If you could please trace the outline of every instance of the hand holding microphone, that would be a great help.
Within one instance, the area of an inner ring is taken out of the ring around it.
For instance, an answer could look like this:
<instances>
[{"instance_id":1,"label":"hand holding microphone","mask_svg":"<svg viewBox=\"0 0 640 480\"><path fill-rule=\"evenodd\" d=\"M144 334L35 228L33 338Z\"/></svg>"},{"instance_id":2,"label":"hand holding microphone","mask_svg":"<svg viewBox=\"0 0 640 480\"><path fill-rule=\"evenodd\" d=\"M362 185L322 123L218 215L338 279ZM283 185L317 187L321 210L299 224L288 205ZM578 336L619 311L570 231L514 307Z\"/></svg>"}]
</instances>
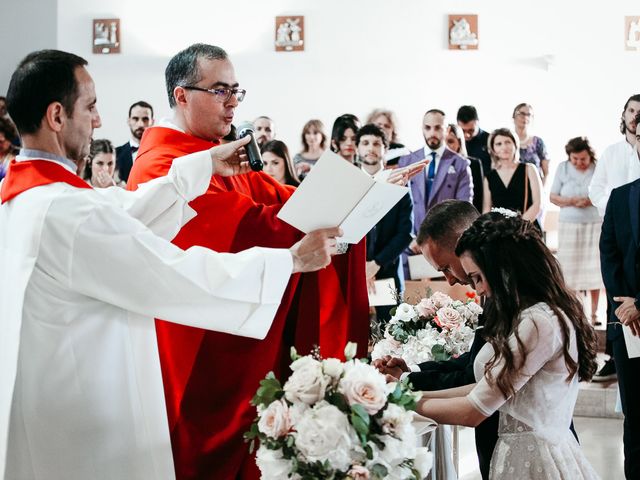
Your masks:
<instances>
[{"instance_id":1,"label":"hand holding microphone","mask_svg":"<svg viewBox=\"0 0 640 480\"><path fill-rule=\"evenodd\" d=\"M263 168L263 164L259 147L256 140L253 124L250 122L242 122L237 128L238 140L248 136L252 139L248 143L244 145L250 168L254 171L261 171Z\"/></svg>"}]
</instances>

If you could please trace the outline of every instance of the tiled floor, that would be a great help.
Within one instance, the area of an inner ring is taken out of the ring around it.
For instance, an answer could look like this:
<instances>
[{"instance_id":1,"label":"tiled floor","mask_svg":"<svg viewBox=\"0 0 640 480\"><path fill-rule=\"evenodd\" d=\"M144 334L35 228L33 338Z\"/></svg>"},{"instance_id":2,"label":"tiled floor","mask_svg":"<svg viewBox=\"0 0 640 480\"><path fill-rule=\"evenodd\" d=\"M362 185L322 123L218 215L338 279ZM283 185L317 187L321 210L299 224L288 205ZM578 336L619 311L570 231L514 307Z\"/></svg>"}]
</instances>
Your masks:
<instances>
[{"instance_id":1,"label":"tiled floor","mask_svg":"<svg viewBox=\"0 0 640 480\"><path fill-rule=\"evenodd\" d=\"M623 468L622 425L622 419L610 419L583 417L574 417L574 423L585 455L602 479L611 480L624 480ZM460 480L482 480L478 471L473 429L462 427L459 432L460 464Z\"/></svg>"}]
</instances>

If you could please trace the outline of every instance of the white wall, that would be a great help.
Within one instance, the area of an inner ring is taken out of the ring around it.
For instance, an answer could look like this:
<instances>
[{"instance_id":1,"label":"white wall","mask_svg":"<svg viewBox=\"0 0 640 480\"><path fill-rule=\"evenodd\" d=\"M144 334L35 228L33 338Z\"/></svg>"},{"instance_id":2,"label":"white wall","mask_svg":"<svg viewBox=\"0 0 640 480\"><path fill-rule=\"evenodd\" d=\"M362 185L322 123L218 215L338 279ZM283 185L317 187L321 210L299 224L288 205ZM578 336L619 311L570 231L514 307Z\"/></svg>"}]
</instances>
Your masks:
<instances>
[{"instance_id":1,"label":"white wall","mask_svg":"<svg viewBox=\"0 0 640 480\"><path fill-rule=\"evenodd\" d=\"M308 118L321 118L329 129L335 116L348 111L363 117L374 107L393 108L400 120L400 138L414 149L422 143L420 124L423 111L436 106L454 115L459 104L476 104L485 129L511 125L511 112L515 104L525 100L535 105L535 131L547 142L552 160L564 160L563 147L570 136L589 135L598 151L621 137L617 129L621 108L628 95L640 92L640 53L623 51L624 15L640 14L640 6L630 0L608 2L607 6L574 0L555 1L473 0L323 0L247 0L243 3L215 0L152 1L148 0L58 0L57 47L85 56L96 81L104 127L95 134L120 143L127 139L126 118L128 105L139 99L149 100L157 109L157 117L168 114L163 81L164 66L172 55L195 41L220 45L230 53L241 85L250 92L237 111L237 121L265 114L276 119L279 135L295 152L299 147L299 131ZM448 13L479 13L480 51L450 51L446 49L446 26ZM305 15L306 51L302 53L275 53L272 46L275 15ZM122 27L122 55L92 55L91 51L91 19L119 16ZM553 59L550 66L544 57ZM7 0L18 5L20 0Z\"/></svg>"},{"instance_id":2,"label":"white wall","mask_svg":"<svg viewBox=\"0 0 640 480\"><path fill-rule=\"evenodd\" d=\"M5 95L11 75L19 62L28 53L35 50L47 48L55 48L57 41L57 0L1 0L0 5L2 24L0 31L0 95Z\"/></svg>"}]
</instances>

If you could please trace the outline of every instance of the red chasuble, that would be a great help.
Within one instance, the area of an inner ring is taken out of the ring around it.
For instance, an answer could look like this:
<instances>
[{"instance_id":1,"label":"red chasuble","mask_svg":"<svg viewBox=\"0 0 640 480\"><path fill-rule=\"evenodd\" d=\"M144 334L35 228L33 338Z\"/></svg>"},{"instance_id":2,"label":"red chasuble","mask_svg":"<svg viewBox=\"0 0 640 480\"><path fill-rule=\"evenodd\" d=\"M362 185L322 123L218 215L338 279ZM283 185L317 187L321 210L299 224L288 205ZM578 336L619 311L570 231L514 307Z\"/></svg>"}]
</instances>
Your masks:
<instances>
[{"instance_id":1,"label":"red chasuble","mask_svg":"<svg viewBox=\"0 0 640 480\"><path fill-rule=\"evenodd\" d=\"M14 160L9 165L7 173L0 190L0 197L2 204L10 200L21 193L32 188L53 183L63 182L78 188L93 188L79 177L62 166L54 162L43 160L30 160L18 162Z\"/></svg>"},{"instance_id":2,"label":"red chasuble","mask_svg":"<svg viewBox=\"0 0 640 480\"><path fill-rule=\"evenodd\" d=\"M256 414L249 402L266 373L273 370L280 378L288 374L289 348L294 344L300 353L306 354L315 345L320 345L324 357L341 357L347 339L358 342L360 356L366 355L368 336L368 303L365 276L365 241L351 247L348 254L334 257L332 265L317 273L292 276L268 335L261 341L158 321L156 325L176 474L178 479L216 480L259 479L259 471L242 438ZM278 183L265 173L252 173L231 177L213 176L207 193L190 203L198 215L184 226L172 243L182 248L199 245L221 252L237 252L255 246L288 248L302 237L302 233L276 218L278 211L294 190ZM134 189L141 183L166 174L174 158L210 148L217 145L168 128L154 127L145 131L129 180L128 189Z\"/></svg>"}]
</instances>

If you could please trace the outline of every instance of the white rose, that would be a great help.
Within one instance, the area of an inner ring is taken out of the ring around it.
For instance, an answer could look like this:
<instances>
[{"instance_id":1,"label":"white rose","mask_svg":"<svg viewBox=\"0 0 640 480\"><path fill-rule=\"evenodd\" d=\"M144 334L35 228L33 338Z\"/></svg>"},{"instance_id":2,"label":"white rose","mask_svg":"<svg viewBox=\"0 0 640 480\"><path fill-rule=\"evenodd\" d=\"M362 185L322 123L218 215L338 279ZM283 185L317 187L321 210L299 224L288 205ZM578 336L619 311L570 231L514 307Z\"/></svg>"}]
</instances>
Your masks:
<instances>
[{"instance_id":1,"label":"white rose","mask_svg":"<svg viewBox=\"0 0 640 480\"><path fill-rule=\"evenodd\" d=\"M412 426L412 422L413 416L412 412L406 410L398 405L390 403L384 411L380 421L383 433L402 439L410 438L411 436L415 437L415 432Z\"/></svg>"},{"instance_id":2,"label":"white rose","mask_svg":"<svg viewBox=\"0 0 640 480\"><path fill-rule=\"evenodd\" d=\"M357 404L362 405L369 414L373 415L383 408L387 400L385 377L377 370L373 367L358 361L350 361L345 366L345 375L340 381L339 386L339 390L345 397L350 405Z\"/></svg>"},{"instance_id":3,"label":"white rose","mask_svg":"<svg viewBox=\"0 0 640 480\"><path fill-rule=\"evenodd\" d=\"M295 360L291 365L293 372L285 384L283 388L287 400L292 403L302 402L311 405L319 401L324 398L327 385L327 381L322 370L322 364L318 361L308 356Z\"/></svg>"},{"instance_id":4,"label":"white rose","mask_svg":"<svg viewBox=\"0 0 640 480\"><path fill-rule=\"evenodd\" d=\"M416 317L416 312L413 306L406 303L401 303L397 308L393 318L394 319L401 322L408 322L414 320Z\"/></svg>"},{"instance_id":5,"label":"white rose","mask_svg":"<svg viewBox=\"0 0 640 480\"><path fill-rule=\"evenodd\" d=\"M436 323L440 326L449 330L460 327L464 320L458 311L453 308L449 307L443 307L438 310L436 316Z\"/></svg>"},{"instance_id":6,"label":"white rose","mask_svg":"<svg viewBox=\"0 0 640 480\"><path fill-rule=\"evenodd\" d=\"M365 457L364 452L360 445L355 432L349 423L347 416L336 407L324 401L306 411L300 419L296 427L296 446L306 462L329 461L332 467L346 472L352 464L360 461Z\"/></svg>"},{"instance_id":7,"label":"white rose","mask_svg":"<svg viewBox=\"0 0 640 480\"><path fill-rule=\"evenodd\" d=\"M256 454L256 463L261 472L261 480L280 480L287 477L292 468L292 461L283 458L281 450L272 450L261 445Z\"/></svg>"},{"instance_id":8,"label":"white rose","mask_svg":"<svg viewBox=\"0 0 640 480\"><path fill-rule=\"evenodd\" d=\"M333 379L338 380L344 371L343 363L340 360L333 358L329 358L322 361L323 371L324 373Z\"/></svg>"},{"instance_id":9,"label":"white rose","mask_svg":"<svg viewBox=\"0 0 640 480\"><path fill-rule=\"evenodd\" d=\"M289 416L292 428L296 428L295 427L306 411L310 408L307 404L303 403L296 403L289 407Z\"/></svg>"},{"instance_id":10,"label":"white rose","mask_svg":"<svg viewBox=\"0 0 640 480\"><path fill-rule=\"evenodd\" d=\"M292 426L289 414L289 408L287 404L284 400L276 400L269 405L262 413L258 425L259 431L273 438L278 438L287 434Z\"/></svg>"},{"instance_id":11,"label":"white rose","mask_svg":"<svg viewBox=\"0 0 640 480\"><path fill-rule=\"evenodd\" d=\"M425 478L429 473L432 467L433 461L433 456L429 451L427 447L418 447L416 450L416 455L414 461L414 468L420 472L421 478Z\"/></svg>"},{"instance_id":12,"label":"white rose","mask_svg":"<svg viewBox=\"0 0 640 480\"><path fill-rule=\"evenodd\" d=\"M411 459L415 457L416 445L415 447L416 441L415 437L411 437L403 441L392 437L388 435L383 435L378 438L383 441L385 445L384 449L379 450L379 456L378 460L388 468L390 476L386 478L391 478L392 473L401 463L407 459Z\"/></svg>"},{"instance_id":13,"label":"white rose","mask_svg":"<svg viewBox=\"0 0 640 480\"><path fill-rule=\"evenodd\" d=\"M447 307L451 305L453 301L449 296L441 292L434 292L429 299L435 305L436 309L441 309L439 308Z\"/></svg>"}]
</instances>

